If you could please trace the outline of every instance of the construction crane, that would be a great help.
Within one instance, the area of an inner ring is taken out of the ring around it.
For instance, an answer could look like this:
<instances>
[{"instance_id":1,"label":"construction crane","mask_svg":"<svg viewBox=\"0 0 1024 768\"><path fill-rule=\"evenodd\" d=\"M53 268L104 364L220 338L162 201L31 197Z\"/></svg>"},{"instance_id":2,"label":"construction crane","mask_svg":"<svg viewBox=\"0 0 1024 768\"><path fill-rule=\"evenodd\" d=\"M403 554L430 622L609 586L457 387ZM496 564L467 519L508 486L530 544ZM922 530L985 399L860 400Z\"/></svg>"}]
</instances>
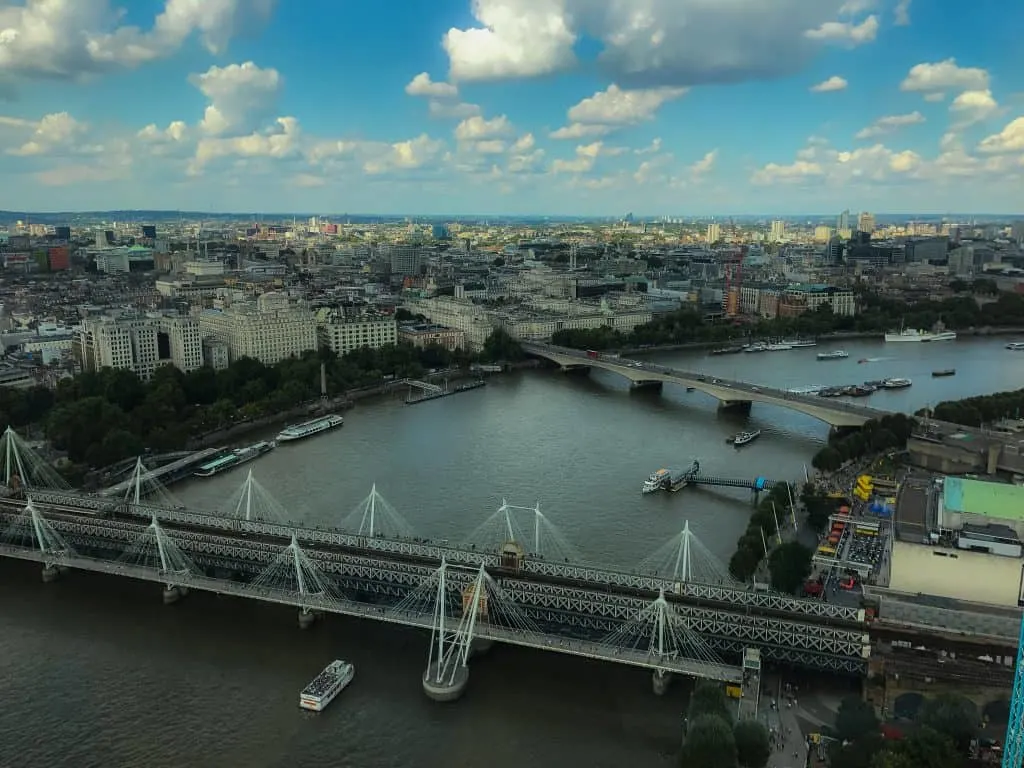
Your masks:
<instances>
[{"instance_id":1,"label":"construction crane","mask_svg":"<svg viewBox=\"0 0 1024 768\"><path fill-rule=\"evenodd\" d=\"M1022 619L1019 636L1014 679L1009 718L1003 749L1002 768L1020 768L1024 762L1024 619Z\"/></svg>"}]
</instances>

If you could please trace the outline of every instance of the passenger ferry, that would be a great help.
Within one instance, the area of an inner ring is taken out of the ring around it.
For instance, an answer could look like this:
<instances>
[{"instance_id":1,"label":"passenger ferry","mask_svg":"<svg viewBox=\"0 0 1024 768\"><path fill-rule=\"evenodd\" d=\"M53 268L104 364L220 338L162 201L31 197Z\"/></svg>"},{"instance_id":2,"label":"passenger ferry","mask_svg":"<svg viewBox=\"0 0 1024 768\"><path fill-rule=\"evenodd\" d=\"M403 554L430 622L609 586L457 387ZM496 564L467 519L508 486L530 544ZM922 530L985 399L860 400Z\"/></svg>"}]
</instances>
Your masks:
<instances>
[{"instance_id":1,"label":"passenger ferry","mask_svg":"<svg viewBox=\"0 0 1024 768\"><path fill-rule=\"evenodd\" d=\"M354 666L350 663L343 660L334 660L305 687L300 694L300 708L320 712L354 679Z\"/></svg>"},{"instance_id":2,"label":"passenger ferry","mask_svg":"<svg viewBox=\"0 0 1024 768\"><path fill-rule=\"evenodd\" d=\"M782 343L792 348L804 348L817 346L817 341L813 339L806 339L798 338L791 340L784 340Z\"/></svg>"},{"instance_id":3,"label":"passenger ferry","mask_svg":"<svg viewBox=\"0 0 1024 768\"><path fill-rule=\"evenodd\" d=\"M327 430L333 429L342 426L344 422L343 418L334 414L314 419L295 425L288 426L278 434L276 439L279 443L303 439Z\"/></svg>"},{"instance_id":4,"label":"passenger ferry","mask_svg":"<svg viewBox=\"0 0 1024 768\"><path fill-rule=\"evenodd\" d=\"M761 430L756 430L751 432L745 431L738 434L733 438L733 442L734 446L739 447L751 443L761 435Z\"/></svg>"},{"instance_id":5,"label":"passenger ferry","mask_svg":"<svg viewBox=\"0 0 1024 768\"><path fill-rule=\"evenodd\" d=\"M671 478L670 470L662 468L651 474L642 486L642 493L644 494L656 492L662 489Z\"/></svg>"},{"instance_id":6,"label":"passenger ferry","mask_svg":"<svg viewBox=\"0 0 1024 768\"><path fill-rule=\"evenodd\" d=\"M277 444L273 441L262 441L246 447L230 451L200 466L193 474L197 477L209 477L253 460L274 449Z\"/></svg>"},{"instance_id":7,"label":"passenger ferry","mask_svg":"<svg viewBox=\"0 0 1024 768\"><path fill-rule=\"evenodd\" d=\"M823 360L844 359L849 357L848 353L843 350L837 350L833 351L816 354L818 360Z\"/></svg>"},{"instance_id":8,"label":"passenger ferry","mask_svg":"<svg viewBox=\"0 0 1024 768\"><path fill-rule=\"evenodd\" d=\"M898 331L889 332L885 334L885 342L889 343L894 342L917 342L950 341L957 339L957 333L952 331L944 331L930 332L914 329L902 329Z\"/></svg>"},{"instance_id":9,"label":"passenger ferry","mask_svg":"<svg viewBox=\"0 0 1024 768\"><path fill-rule=\"evenodd\" d=\"M912 386L912 380L905 378L890 378L884 380L881 385L885 389L900 389Z\"/></svg>"}]
</instances>

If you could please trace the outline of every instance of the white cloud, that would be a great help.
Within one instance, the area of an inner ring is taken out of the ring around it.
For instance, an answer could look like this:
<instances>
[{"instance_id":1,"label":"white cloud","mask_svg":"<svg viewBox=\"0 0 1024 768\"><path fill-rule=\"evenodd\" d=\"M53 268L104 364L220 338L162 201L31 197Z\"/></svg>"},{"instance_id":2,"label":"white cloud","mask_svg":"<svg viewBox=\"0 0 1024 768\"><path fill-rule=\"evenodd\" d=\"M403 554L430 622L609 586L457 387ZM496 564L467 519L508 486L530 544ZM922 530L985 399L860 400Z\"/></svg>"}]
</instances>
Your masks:
<instances>
[{"instance_id":1,"label":"white cloud","mask_svg":"<svg viewBox=\"0 0 1024 768\"><path fill-rule=\"evenodd\" d=\"M142 129L137 133L137 137L147 143L165 143L172 142L179 143L183 141L188 133L188 127L184 121L173 121L168 125L166 129L161 129L154 123L149 124Z\"/></svg>"},{"instance_id":2,"label":"white cloud","mask_svg":"<svg viewBox=\"0 0 1024 768\"><path fill-rule=\"evenodd\" d=\"M894 8L894 25L899 26L907 26L911 24L910 13L911 0L899 0Z\"/></svg>"},{"instance_id":3,"label":"white cloud","mask_svg":"<svg viewBox=\"0 0 1024 768\"><path fill-rule=\"evenodd\" d=\"M831 76L825 80L811 87L809 91L819 93L841 91L846 89L848 85L848 81L840 76Z\"/></svg>"},{"instance_id":4,"label":"white cloud","mask_svg":"<svg viewBox=\"0 0 1024 768\"><path fill-rule=\"evenodd\" d=\"M639 155L656 154L661 151L662 145L662 139L659 137L653 139L650 145L634 150L635 154Z\"/></svg>"},{"instance_id":5,"label":"white cloud","mask_svg":"<svg viewBox=\"0 0 1024 768\"><path fill-rule=\"evenodd\" d=\"M398 170L412 170L421 168L438 157L444 148L443 142L436 140L425 134L410 140L394 143L380 156L367 161L364 165L364 171L371 175L378 175Z\"/></svg>"},{"instance_id":6,"label":"white cloud","mask_svg":"<svg viewBox=\"0 0 1024 768\"><path fill-rule=\"evenodd\" d=\"M263 69L250 61L242 64L234 64L224 67L212 66L204 73L190 75L189 80L211 102L206 108L200 127L203 131L213 135L219 135L230 131L247 130L255 127L247 121L273 113L282 84L282 80L277 70L271 68Z\"/></svg>"},{"instance_id":7,"label":"white cloud","mask_svg":"<svg viewBox=\"0 0 1024 768\"><path fill-rule=\"evenodd\" d=\"M428 97L438 99L454 98L458 96L458 88L450 83L432 81L428 72L420 72L405 86L405 91L409 96Z\"/></svg>"},{"instance_id":8,"label":"white cloud","mask_svg":"<svg viewBox=\"0 0 1024 768\"><path fill-rule=\"evenodd\" d=\"M232 137L204 137L197 143L195 156L190 166L190 173L194 175L200 173L209 162L225 157L258 158L284 158L297 153L300 148L298 139L301 133L297 118L291 117L279 117L271 130Z\"/></svg>"},{"instance_id":9,"label":"white cloud","mask_svg":"<svg viewBox=\"0 0 1024 768\"><path fill-rule=\"evenodd\" d=\"M863 140L893 133L905 127L925 122L925 118L918 110L908 114L885 116L878 119L872 124L857 133L855 138Z\"/></svg>"},{"instance_id":10,"label":"white cloud","mask_svg":"<svg viewBox=\"0 0 1024 768\"><path fill-rule=\"evenodd\" d=\"M894 151L879 143L870 147L860 148L850 151L839 151L831 148L813 147L803 154L803 158L786 165L770 163L755 172L750 181L756 185L767 185L802 182L813 179L825 179L830 183L838 185L856 183L881 183L902 177L908 177L921 168L922 160L917 153L910 151Z\"/></svg>"},{"instance_id":11,"label":"white cloud","mask_svg":"<svg viewBox=\"0 0 1024 768\"><path fill-rule=\"evenodd\" d=\"M248 31L268 18L275 0L166 0L163 11L154 19L151 30L144 32L137 27L119 25L123 13L107 0L31 0L22 6L5 2L0 9L0 72L8 78L75 78L117 67L131 67L171 55L196 32L209 52L221 53L231 38Z\"/></svg>"},{"instance_id":12,"label":"white cloud","mask_svg":"<svg viewBox=\"0 0 1024 768\"><path fill-rule=\"evenodd\" d=\"M485 155L493 155L505 153L508 148L507 142L499 139L490 139L476 142L473 146L475 152Z\"/></svg>"},{"instance_id":13,"label":"white cloud","mask_svg":"<svg viewBox=\"0 0 1024 768\"><path fill-rule=\"evenodd\" d=\"M575 123L560 128L550 133L549 138L560 140L572 140L602 136L608 134L613 130L612 127L604 125L587 125L579 123Z\"/></svg>"},{"instance_id":14,"label":"white cloud","mask_svg":"<svg viewBox=\"0 0 1024 768\"><path fill-rule=\"evenodd\" d=\"M602 142L595 142L590 144L577 146L575 152L575 157L569 160L558 159L554 160L551 166L551 172L557 174L562 173L579 174L591 171L603 147Z\"/></svg>"},{"instance_id":15,"label":"white cloud","mask_svg":"<svg viewBox=\"0 0 1024 768\"><path fill-rule=\"evenodd\" d=\"M475 104L445 101L432 99L429 103L429 117L437 119L456 119L461 120L482 114L480 106Z\"/></svg>"},{"instance_id":16,"label":"white cloud","mask_svg":"<svg viewBox=\"0 0 1024 768\"><path fill-rule=\"evenodd\" d=\"M807 30L805 34L809 39L827 42L845 43L855 46L875 41L879 27L878 18L872 14L861 23L829 21L823 23L816 28Z\"/></svg>"},{"instance_id":17,"label":"white cloud","mask_svg":"<svg viewBox=\"0 0 1024 768\"><path fill-rule=\"evenodd\" d=\"M985 153L997 153L1024 152L1024 117L1018 117L1005 126L1001 132L985 138L978 146L978 150Z\"/></svg>"},{"instance_id":18,"label":"white cloud","mask_svg":"<svg viewBox=\"0 0 1024 768\"><path fill-rule=\"evenodd\" d=\"M513 133L513 126L505 115L501 115L490 120L477 116L470 117L462 121L456 128L454 134L457 141L475 141L506 137Z\"/></svg>"},{"instance_id":19,"label":"white cloud","mask_svg":"<svg viewBox=\"0 0 1024 768\"><path fill-rule=\"evenodd\" d=\"M535 139L532 133L527 133L521 137L514 143L510 149L511 152L517 154L521 154L532 151L535 146Z\"/></svg>"},{"instance_id":20,"label":"white cloud","mask_svg":"<svg viewBox=\"0 0 1024 768\"><path fill-rule=\"evenodd\" d=\"M957 127L962 128L972 124L986 120L999 112L999 106L988 89L977 91L966 91L958 95L950 105L950 111L954 118Z\"/></svg>"},{"instance_id":21,"label":"white cloud","mask_svg":"<svg viewBox=\"0 0 1024 768\"><path fill-rule=\"evenodd\" d=\"M575 65L574 45L583 35L601 42L598 62L611 80L633 87L680 86L771 78L796 72L827 42L839 40L856 44L874 40L878 19L870 17L859 25L835 21L844 3L840 0L775 0L770 4L755 0L729 0L721 2L702 0L611 0L599 4L590 0L474 0L471 11L479 24L468 29L450 29L442 41L450 62L450 78L456 81L542 76Z\"/></svg>"},{"instance_id":22,"label":"white cloud","mask_svg":"<svg viewBox=\"0 0 1024 768\"><path fill-rule=\"evenodd\" d=\"M989 73L984 69L958 66L954 57L940 62L917 64L911 68L907 76L902 82L900 88L904 91L932 94L952 90L965 91L972 90L983 91L989 88Z\"/></svg>"},{"instance_id":23,"label":"white cloud","mask_svg":"<svg viewBox=\"0 0 1024 768\"><path fill-rule=\"evenodd\" d=\"M666 102L677 99L686 93L687 88L661 88L626 90L612 84L604 91L596 92L593 96L585 98L568 110L567 117L571 123L609 125L630 125L652 119L659 108Z\"/></svg>"},{"instance_id":24,"label":"white cloud","mask_svg":"<svg viewBox=\"0 0 1024 768\"><path fill-rule=\"evenodd\" d=\"M926 93L923 97L925 101L934 103L943 101L946 97L946 94L943 92L931 92L933 93Z\"/></svg>"},{"instance_id":25,"label":"white cloud","mask_svg":"<svg viewBox=\"0 0 1024 768\"><path fill-rule=\"evenodd\" d=\"M26 127L35 127L29 140L15 148L9 149L8 154L20 156L34 156L66 152L73 149L88 127L72 117L66 112L47 114L37 123L27 123Z\"/></svg>"},{"instance_id":26,"label":"white cloud","mask_svg":"<svg viewBox=\"0 0 1024 768\"><path fill-rule=\"evenodd\" d=\"M845 15L856 15L874 9L876 5L875 0L846 0L839 10L839 13Z\"/></svg>"},{"instance_id":27,"label":"white cloud","mask_svg":"<svg viewBox=\"0 0 1024 768\"><path fill-rule=\"evenodd\" d=\"M706 154L703 158L689 167L690 173L694 176L702 176L710 172L716 164L719 153L719 149L713 149Z\"/></svg>"}]
</instances>

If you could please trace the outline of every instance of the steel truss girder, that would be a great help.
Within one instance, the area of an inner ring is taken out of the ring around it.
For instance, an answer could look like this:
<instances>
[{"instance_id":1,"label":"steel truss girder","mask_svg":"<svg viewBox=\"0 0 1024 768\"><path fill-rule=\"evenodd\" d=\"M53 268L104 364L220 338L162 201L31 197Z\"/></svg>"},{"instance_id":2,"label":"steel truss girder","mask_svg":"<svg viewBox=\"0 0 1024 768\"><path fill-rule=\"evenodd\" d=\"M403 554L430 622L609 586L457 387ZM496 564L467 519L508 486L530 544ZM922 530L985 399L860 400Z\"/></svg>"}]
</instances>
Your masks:
<instances>
[{"instance_id":1,"label":"steel truss girder","mask_svg":"<svg viewBox=\"0 0 1024 768\"><path fill-rule=\"evenodd\" d=\"M287 526L200 513L148 503L136 505L126 503L112 504L111 500L80 493L40 491L31 493L31 498L38 503L64 507L70 511L86 509L98 512L116 509L119 513L138 517L148 522L154 516L160 521L240 533L249 533L289 539L294 533L300 542L373 550L385 553L423 557L439 562L443 558L449 562L474 566L497 566L500 558L494 554L416 541L357 536L333 530ZM531 559L523 566L527 572L555 577L581 580L590 583L633 588L678 595L683 598L720 601L734 605L863 623L863 615L858 609L845 607L826 602L745 590L735 587L677 582L655 576L629 573L608 569Z\"/></svg>"}]
</instances>

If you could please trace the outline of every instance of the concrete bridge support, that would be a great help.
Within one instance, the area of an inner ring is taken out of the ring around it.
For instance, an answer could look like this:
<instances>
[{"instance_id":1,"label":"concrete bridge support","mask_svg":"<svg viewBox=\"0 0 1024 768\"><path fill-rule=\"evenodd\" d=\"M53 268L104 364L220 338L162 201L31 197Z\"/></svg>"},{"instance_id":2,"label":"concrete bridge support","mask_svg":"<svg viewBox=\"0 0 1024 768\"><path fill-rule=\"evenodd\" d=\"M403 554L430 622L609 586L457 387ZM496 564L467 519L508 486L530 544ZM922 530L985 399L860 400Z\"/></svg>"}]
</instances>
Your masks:
<instances>
[{"instance_id":1,"label":"concrete bridge support","mask_svg":"<svg viewBox=\"0 0 1024 768\"><path fill-rule=\"evenodd\" d=\"M447 660L439 659L433 660L424 673L422 680L423 690L429 699L439 702L452 702L461 698L468 684L469 672L468 667L462 664L460 658L456 655L447 657Z\"/></svg>"},{"instance_id":2,"label":"concrete bridge support","mask_svg":"<svg viewBox=\"0 0 1024 768\"><path fill-rule=\"evenodd\" d=\"M672 674L663 670L658 669L653 671L652 680L652 686L654 694L658 696L664 695L668 690L672 681Z\"/></svg>"},{"instance_id":3,"label":"concrete bridge support","mask_svg":"<svg viewBox=\"0 0 1024 768\"><path fill-rule=\"evenodd\" d=\"M188 594L188 589L184 587L172 585L168 585L163 589L162 598L164 605L172 605L177 603Z\"/></svg>"},{"instance_id":4,"label":"concrete bridge support","mask_svg":"<svg viewBox=\"0 0 1024 768\"><path fill-rule=\"evenodd\" d=\"M61 577L62 573L61 569L57 566L53 565L44 565L42 572L42 581L45 583L52 583L56 581Z\"/></svg>"},{"instance_id":5,"label":"concrete bridge support","mask_svg":"<svg viewBox=\"0 0 1024 768\"><path fill-rule=\"evenodd\" d=\"M632 381L630 385L630 390L642 390L655 392L659 392L662 390L664 382L657 380L648 380L644 381Z\"/></svg>"},{"instance_id":6,"label":"concrete bridge support","mask_svg":"<svg viewBox=\"0 0 1024 768\"><path fill-rule=\"evenodd\" d=\"M312 627L318 618L315 612L306 608L300 608L298 615L298 624L301 630L306 630Z\"/></svg>"},{"instance_id":7,"label":"concrete bridge support","mask_svg":"<svg viewBox=\"0 0 1024 768\"><path fill-rule=\"evenodd\" d=\"M752 402L745 400L723 400L719 402L718 409L724 411L728 411L733 413L746 414L750 413L752 406Z\"/></svg>"}]
</instances>

